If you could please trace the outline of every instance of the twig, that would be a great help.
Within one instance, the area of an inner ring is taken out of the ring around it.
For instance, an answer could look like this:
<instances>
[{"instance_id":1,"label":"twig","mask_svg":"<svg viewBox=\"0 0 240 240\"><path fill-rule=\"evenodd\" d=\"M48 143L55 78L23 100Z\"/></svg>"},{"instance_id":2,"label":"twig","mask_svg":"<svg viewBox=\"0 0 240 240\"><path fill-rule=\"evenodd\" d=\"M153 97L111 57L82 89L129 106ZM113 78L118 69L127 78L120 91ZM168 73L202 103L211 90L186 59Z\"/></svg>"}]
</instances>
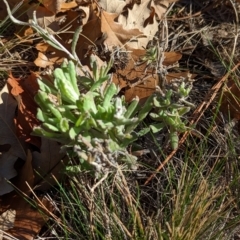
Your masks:
<instances>
[{"instance_id":1,"label":"twig","mask_svg":"<svg viewBox=\"0 0 240 240\"><path fill-rule=\"evenodd\" d=\"M107 172L94 186L89 190L93 193L96 188L107 178L109 173Z\"/></svg>"},{"instance_id":2,"label":"twig","mask_svg":"<svg viewBox=\"0 0 240 240\"><path fill-rule=\"evenodd\" d=\"M213 86L205 98L205 99L198 107L194 112L192 115L192 119L190 123L189 124L190 126L194 124L196 125L202 116L203 114L212 102L216 96L218 92L221 88L223 84L227 79L230 74L230 73L234 72L240 65L240 62L236 65L224 76ZM178 148L172 151L163 162L159 166L151 176L145 181L144 185L147 185L152 179L169 161L174 155L182 144L184 143L190 132L191 131L186 131L180 140L179 143Z\"/></svg>"}]
</instances>

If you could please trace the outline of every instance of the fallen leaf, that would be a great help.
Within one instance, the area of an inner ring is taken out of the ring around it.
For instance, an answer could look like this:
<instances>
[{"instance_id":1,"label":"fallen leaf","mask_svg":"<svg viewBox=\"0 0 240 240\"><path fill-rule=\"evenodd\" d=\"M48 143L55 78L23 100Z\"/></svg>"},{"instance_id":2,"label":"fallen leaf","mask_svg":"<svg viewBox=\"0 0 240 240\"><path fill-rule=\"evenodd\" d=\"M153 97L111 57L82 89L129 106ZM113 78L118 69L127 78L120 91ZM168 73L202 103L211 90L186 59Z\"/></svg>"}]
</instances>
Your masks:
<instances>
[{"instance_id":1,"label":"fallen leaf","mask_svg":"<svg viewBox=\"0 0 240 240\"><path fill-rule=\"evenodd\" d=\"M44 42L39 42L41 43L36 44L36 46L35 46L37 50L41 52L45 52L49 50L48 49L50 45L48 43Z\"/></svg>"},{"instance_id":2,"label":"fallen leaf","mask_svg":"<svg viewBox=\"0 0 240 240\"><path fill-rule=\"evenodd\" d=\"M126 6L126 2L122 0L100 0L98 3L105 11L111 13L115 13L120 14L125 6Z\"/></svg>"},{"instance_id":3,"label":"fallen leaf","mask_svg":"<svg viewBox=\"0 0 240 240\"><path fill-rule=\"evenodd\" d=\"M119 86L122 90L124 87L125 97L126 101L129 102L137 96L141 99L145 99L154 93L158 84L158 76L154 73L152 69L147 69L147 63L145 62L141 64L136 64L146 52L145 50L139 50L131 49L131 53L128 57L128 61L125 68L121 69L117 69L116 73L113 74L113 82Z\"/></svg>"},{"instance_id":4,"label":"fallen leaf","mask_svg":"<svg viewBox=\"0 0 240 240\"><path fill-rule=\"evenodd\" d=\"M154 8L156 13L157 14L159 19L162 19L162 16L166 13L167 9L168 8L170 3L173 2L179 1L177 0L155 0L153 1L145 0L152 3L151 4L150 6Z\"/></svg>"},{"instance_id":5,"label":"fallen leaf","mask_svg":"<svg viewBox=\"0 0 240 240\"><path fill-rule=\"evenodd\" d=\"M50 140L45 138L42 138L42 143L41 147L40 152L34 151L33 154L33 167L34 169L37 173L35 177L35 186L37 183L37 187L34 189L42 190L46 190L52 185L56 184L55 180L52 177L53 174L58 180L62 176L63 164L61 160L65 157L65 153L61 151L60 145L55 141ZM41 180L44 178L44 181Z\"/></svg>"},{"instance_id":6,"label":"fallen leaf","mask_svg":"<svg viewBox=\"0 0 240 240\"><path fill-rule=\"evenodd\" d=\"M61 8L61 12L64 12L77 7L79 5L75 2L77 1L73 1L69 2L63 2L62 1L61 6L60 10Z\"/></svg>"},{"instance_id":7,"label":"fallen leaf","mask_svg":"<svg viewBox=\"0 0 240 240\"><path fill-rule=\"evenodd\" d=\"M151 10L148 8L149 0L146 1L142 1L141 4L137 4L137 3L134 4L132 9L128 8L128 12L127 16L122 15L119 15L118 22L121 23L124 29L134 29L136 28L140 30L141 31L143 31L144 25L145 20L149 17Z\"/></svg>"},{"instance_id":8,"label":"fallen leaf","mask_svg":"<svg viewBox=\"0 0 240 240\"><path fill-rule=\"evenodd\" d=\"M18 189L25 194L25 195L30 196L31 192L28 186L33 187L34 185L34 181L35 177L32 164L32 154L30 150L27 151L27 156L25 160L25 162L22 168L19 170L18 175L15 182L15 185L17 188Z\"/></svg>"},{"instance_id":9,"label":"fallen leaf","mask_svg":"<svg viewBox=\"0 0 240 240\"><path fill-rule=\"evenodd\" d=\"M114 21L118 16L118 14L114 13L110 13L103 11L101 13L101 30L104 35L105 39L104 43L106 47L110 49L114 46L122 46L132 39L133 38L143 34L142 32L141 32L137 29L131 29L127 30L123 29L123 28L122 24L118 23L119 22Z\"/></svg>"},{"instance_id":10,"label":"fallen leaf","mask_svg":"<svg viewBox=\"0 0 240 240\"><path fill-rule=\"evenodd\" d=\"M90 11L89 7L80 7L75 11L67 11L66 14L66 18L65 22L62 26L63 29L68 29L68 32L64 33L63 31L60 36L63 42L70 45L72 45L68 43L71 43L73 38L73 33L69 34L69 32L75 32L78 27L83 26L88 22L90 15ZM97 28L96 27L96 26L92 24L91 26L92 30ZM83 33L83 31L82 31L80 37ZM88 38L87 34L86 36L85 34L86 38Z\"/></svg>"},{"instance_id":11,"label":"fallen leaf","mask_svg":"<svg viewBox=\"0 0 240 240\"><path fill-rule=\"evenodd\" d=\"M132 41L127 44L128 48L140 49L144 49L146 48L149 41L152 40L158 30L158 22L156 21L154 8L148 9L147 5L145 4L134 4L134 5L132 10L128 9L128 13L126 17L125 15L120 15L118 19L118 22L122 24L124 29L128 30L136 28L140 30L142 33L142 35L138 37L135 41Z\"/></svg>"},{"instance_id":12,"label":"fallen leaf","mask_svg":"<svg viewBox=\"0 0 240 240\"><path fill-rule=\"evenodd\" d=\"M44 29L52 30L54 32L58 32L60 28L56 20L56 17L54 13L43 7L37 4L28 9L27 13L30 21L33 19L33 13L36 12L36 16L38 24Z\"/></svg>"},{"instance_id":13,"label":"fallen leaf","mask_svg":"<svg viewBox=\"0 0 240 240\"><path fill-rule=\"evenodd\" d=\"M49 217L46 213L48 212L52 212L53 211L53 207L49 201L44 197L41 198L42 205L44 205L47 210L47 212L42 209L39 205L38 209L36 209L30 205L27 201L27 200L20 196L15 193L15 195L11 195L7 196L4 200L9 203L10 207L9 209L11 209L16 212L14 224L14 227L7 230L6 232L17 239L26 240L31 240L35 239L35 238L43 226L47 221Z\"/></svg>"},{"instance_id":14,"label":"fallen leaf","mask_svg":"<svg viewBox=\"0 0 240 240\"><path fill-rule=\"evenodd\" d=\"M167 66L172 65L176 63L182 58L182 54L177 52L164 52L164 56L163 65Z\"/></svg>"},{"instance_id":15,"label":"fallen leaf","mask_svg":"<svg viewBox=\"0 0 240 240\"><path fill-rule=\"evenodd\" d=\"M38 56L35 60L34 62L36 66L38 66L44 68L55 65L60 65L63 61L63 59L67 57L67 54L64 52L60 50L56 49L48 44L48 43L41 42L36 45L36 49L39 51ZM60 40L59 40L63 46L67 48L67 45L65 44Z\"/></svg>"},{"instance_id":16,"label":"fallen leaf","mask_svg":"<svg viewBox=\"0 0 240 240\"><path fill-rule=\"evenodd\" d=\"M156 75L155 71L147 66L147 61L140 64L136 64L142 59L142 57L146 55L146 50L142 49L131 49L131 48L127 50L132 54L128 54L128 59L125 67L121 69L122 68L116 68L116 71L113 75L113 82L119 86L121 90L124 88L125 97L126 101L130 101L137 96L141 99L143 99L142 101L154 93L159 82L158 76ZM163 65L167 66L172 65L180 60L182 56L180 53L172 52L164 52L164 56ZM167 77L168 80L171 76ZM117 61L115 58L115 62Z\"/></svg>"},{"instance_id":17,"label":"fallen leaf","mask_svg":"<svg viewBox=\"0 0 240 240\"><path fill-rule=\"evenodd\" d=\"M6 231L14 227L14 225L16 214L16 210L12 209L9 209L7 210L0 215L0 232L1 234L1 231ZM0 234L0 239L1 239L1 235Z\"/></svg>"},{"instance_id":18,"label":"fallen leaf","mask_svg":"<svg viewBox=\"0 0 240 240\"><path fill-rule=\"evenodd\" d=\"M57 63L62 63L63 59L62 57L58 56L57 57L54 51L53 56L50 55L52 54L49 54L47 55L51 57L47 57L44 53L40 52L39 51L38 56L34 61L35 65L39 67L45 68L53 65Z\"/></svg>"},{"instance_id":19,"label":"fallen leaf","mask_svg":"<svg viewBox=\"0 0 240 240\"><path fill-rule=\"evenodd\" d=\"M78 7L78 11L77 11L80 16L79 16L82 27L83 26L88 22L90 15L90 11L89 7L85 7L81 6L82 7Z\"/></svg>"},{"instance_id":20,"label":"fallen leaf","mask_svg":"<svg viewBox=\"0 0 240 240\"><path fill-rule=\"evenodd\" d=\"M239 100L240 93L240 89L238 85L233 79L229 79L229 80L227 84L224 89L220 109L224 114L226 116L231 118L232 119L240 120L240 98Z\"/></svg>"},{"instance_id":21,"label":"fallen leaf","mask_svg":"<svg viewBox=\"0 0 240 240\"><path fill-rule=\"evenodd\" d=\"M8 80L8 82L11 87L11 93L14 97L19 95L20 94L24 92L22 88L19 84L16 78L15 79L11 73L10 74Z\"/></svg>"},{"instance_id":22,"label":"fallen leaf","mask_svg":"<svg viewBox=\"0 0 240 240\"><path fill-rule=\"evenodd\" d=\"M141 102L143 102L156 91L156 86L157 86L159 81L157 77L158 76L150 76L148 79L144 80L144 82L137 85L133 87L132 86L128 86L125 90L125 98L128 103L138 96L139 97Z\"/></svg>"},{"instance_id":23,"label":"fallen leaf","mask_svg":"<svg viewBox=\"0 0 240 240\"><path fill-rule=\"evenodd\" d=\"M45 56L42 52L38 52L38 57L35 59L34 64L39 67L45 68L49 66L54 64L54 62L53 61L49 61L49 60L46 55Z\"/></svg>"},{"instance_id":24,"label":"fallen leaf","mask_svg":"<svg viewBox=\"0 0 240 240\"><path fill-rule=\"evenodd\" d=\"M89 49L89 47L94 45L93 43L99 38L100 38L102 34L101 29L101 22L99 18L99 17L96 16L96 14L92 13L91 20L88 21L83 27L83 29L79 38L76 49L77 54L79 58L82 62L82 64L86 64L88 63L85 56Z\"/></svg>"},{"instance_id":25,"label":"fallen leaf","mask_svg":"<svg viewBox=\"0 0 240 240\"><path fill-rule=\"evenodd\" d=\"M25 240L30 240L34 239L48 219L48 215L45 213L52 212L53 208L51 204L45 197L41 197L41 201L45 209L40 206L39 205L37 209L31 206L25 197L29 197L32 192L34 181L34 175L32 165L32 156L29 150L27 156L25 163L19 172L17 178L13 180L14 185L18 190L20 194L15 191L5 195L1 197L0 214L3 214L7 212L12 211L16 214L11 218L12 228L6 229L7 233L14 237L18 239Z\"/></svg>"},{"instance_id":26,"label":"fallen leaf","mask_svg":"<svg viewBox=\"0 0 240 240\"><path fill-rule=\"evenodd\" d=\"M16 134L16 131L14 123L15 112L17 107L17 101L9 94L7 84L0 93L0 124L1 128L0 133L0 146L6 144L10 145L10 150L6 151L0 153L0 195L2 195L12 191L13 190L12 186L7 183L4 178L10 179L16 176L18 174L14 168L14 164L18 158L25 160L26 156L24 149L19 140Z\"/></svg>"},{"instance_id":27,"label":"fallen leaf","mask_svg":"<svg viewBox=\"0 0 240 240\"><path fill-rule=\"evenodd\" d=\"M40 0L40 3L44 5L46 9L50 11L55 14L59 12L61 8L61 3L62 5L63 0Z\"/></svg>"},{"instance_id":28,"label":"fallen leaf","mask_svg":"<svg viewBox=\"0 0 240 240\"><path fill-rule=\"evenodd\" d=\"M166 82L167 84L171 83L174 79L181 79L179 78L192 79L192 80L198 75L196 74L191 74L191 73L187 71L188 72L176 72L178 73L172 72L167 74L166 77Z\"/></svg>"},{"instance_id":29,"label":"fallen leaf","mask_svg":"<svg viewBox=\"0 0 240 240\"><path fill-rule=\"evenodd\" d=\"M40 148L40 138L31 135L33 127L40 124L36 118L37 106L34 100L34 97L38 90L38 84L36 79L37 75L32 72L29 76L23 79L17 79L10 75L7 81L8 85L9 85L11 90L11 94L14 96L18 103L18 110L17 108L18 113L15 119L15 123L17 128L17 135L21 141L27 142L32 144Z\"/></svg>"}]
</instances>

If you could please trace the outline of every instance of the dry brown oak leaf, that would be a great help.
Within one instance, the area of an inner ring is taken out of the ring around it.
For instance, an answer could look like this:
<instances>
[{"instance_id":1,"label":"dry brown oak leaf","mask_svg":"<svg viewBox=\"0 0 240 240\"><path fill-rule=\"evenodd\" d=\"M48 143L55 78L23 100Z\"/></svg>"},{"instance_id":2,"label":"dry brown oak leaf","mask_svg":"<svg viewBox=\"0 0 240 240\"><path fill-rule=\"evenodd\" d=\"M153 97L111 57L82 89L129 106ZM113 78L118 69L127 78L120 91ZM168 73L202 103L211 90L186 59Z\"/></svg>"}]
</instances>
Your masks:
<instances>
[{"instance_id":1,"label":"dry brown oak leaf","mask_svg":"<svg viewBox=\"0 0 240 240\"><path fill-rule=\"evenodd\" d=\"M16 130L14 122L15 113L17 106L17 101L9 94L7 84L0 93L0 196L7 193L12 191L13 189L11 185L7 183L5 179L10 179L16 176L17 174L16 170L14 169L14 165L18 158L25 160L26 158L26 154L16 134ZM4 146L10 146L6 149L4 149Z\"/></svg>"},{"instance_id":2,"label":"dry brown oak leaf","mask_svg":"<svg viewBox=\"0 0 240 240\"><path fill-rule=\"evenodd\" d=\"M120 14L125 6L126 6L127 2L126 1L118 0L101 0L97 3L107 12L112 13L116 13Z\"/></svg>"},{"instance_id":3,"label":"dry brown oak leaf","mask_svg":"<svg viewBox=\"0 0 240 240\"><path fill-rule=\"evenodd\" d=\"M17 101L18 108L17 109L17 114L15 118L16 132L19 139L24 142L30 143L40 148L40 138L31 135L34 126L39 125L39 122L36 117L37 109L37 105L34 100L34 97L37 92L39 88L36 78L37 76L33 73L27 77L22 79L16 79L10 74L7 81L10 91L12 95Z\"/></svg>"},{"instance_id":4,"label":"dry brown oak leaf","mask_svg":"<svg viewBox=\"0 0 240 240\"><path fill-rule=\"evenodd\" d=\"M128 9L128 13L126 17L125 13L124 15L120 15L118 19L118 22L122 24L123 28L126 30L135 29L139 29L143 34L140 36L134 41L129 42L127 45L128 48L140 49L144 49L146 48L149 41L153 39L158 30L158 23L155 16L155 10L152 6L149 10L148 6L148 2L144 2L146 3L138 4L134 4L134 5L132 9Z\"/></svg>"},{"instance_id":5,"label":"dry brown oak leaf","mask_svg":"<svg viewBox=\"0 0 240 240\"><path fill-rule=\"evenodd\" d=\"M132 39L137 37L141 35L143 35L144 34L137 29L131 29L127 30L123 29L123 28L122 24L118 23L119 22L114 21L118 16L118 14L114 13L109 13L105 11L101 11L101 30L105 38L104 43L107 48L110 49L115 46L119 46L121 47L125 44Z\"/></svg>"}]
</instances>

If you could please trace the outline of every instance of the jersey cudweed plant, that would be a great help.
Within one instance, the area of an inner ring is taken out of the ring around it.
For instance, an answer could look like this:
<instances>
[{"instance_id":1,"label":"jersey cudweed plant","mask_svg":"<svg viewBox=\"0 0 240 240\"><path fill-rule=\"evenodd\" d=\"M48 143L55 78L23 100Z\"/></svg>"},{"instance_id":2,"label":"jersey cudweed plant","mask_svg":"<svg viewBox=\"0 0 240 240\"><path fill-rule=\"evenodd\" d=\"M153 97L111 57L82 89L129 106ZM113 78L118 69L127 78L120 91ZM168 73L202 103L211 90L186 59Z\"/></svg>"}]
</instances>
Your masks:
<instances>
[{"instance_id":1,"label":"jersey cudweed plant","mask_svg":"<svg viewBox=\"0 0 240 240\"><path fill-rule=\"evenodd\" d=\"M35 100L39 106L37 114L37 118L43 123L39 126L34 128L34 134L42 137L46 137L62 143L64 147L71 156L77 156L80 160L82 166L91 166L98 172L111 168L116 168L119 163L127 163L128 166L135 167L136 161L136 157L132 155L127 151L127 147L140 136L146 134L150 129L155 133L167 126L170 130L169 134L173 148L177 147L177 132L186 130L185 124L181 121L181 116L189 111L189 107L183 106L179 103L172 103L173 90L168 90L164 96L157 92L150 97L140 109L139 106L139 98L134 99L129 103L125 102L124 96L118 96L118 87L111 80L109 72L112 63L111 61L106 65L99 68L94 59L92 60L93 76L78 77L74 61L64 62L60 68L56 68L53 73L52 82L43 78L37 79L40 89L35 97ZM141 131L137 134L134 130L144 120L151 110L155 110L150 115L154 120L159 122ZM188 96L190 89L185 89L185 85L182 84L177 91L180 99L184 99ZM81 83L85 84L82 88Z\"/></svg>"},{"instance_id":2,"label":"jersey cudweed plant","mask_svg":"<svg viewBox=\"0 0 240 240\"><path fill-rule=\"evenodd\" d=\"M186 100L188 97L191 90L191 83L188 87L185 83L183 78L182 81L175 90L171 89L166 90L166 93L159 91L157 95L153 99L153 108L155 108L155 111L150 113L150 116L156 123L151 124L150 127L153 133L159 132L165 127L167 127L169 131L168 135L172 149L177 149L179 140L178 133L187 131L186 123L182 119L183 115L190 111L191 107L194 107L194 105Z\"/></svg>"},{"instance_id":3,"label":"jersey cudweed plant","mask_svg":"<svg viewBox=\"0 0 240 240\"><path fill-rule=\"evenodd\" d=\"M74 63L70 60L68 63L64 62L61 67L54 70L53 77L53 83L45 79L38 79L40 89L36 95L35 100L39 106L37 114L37 118L43 123L39 126L34 128L34 134L52 139L62 143L71 155L79 157L83 165L85 164L94 166L98 172L103 168L117 167L117 163L124 162L134 167L136 158L127 152L126 147L132 142L136 140L139 136L134 130L138 125L147 115L152 107L151 97L145 104L141 110L137 112L139 99L137 98L130 103L126 103L124 97L118 96L118 87L110 81L110 76L108 72L111 66L111 62L107 65L99 68L94 60L92 62L93 72L93 76L80 78L80 82L84 81L84 89L80 92L81 87L77 80L77 75Z\"/></svg>"}]
</instances>

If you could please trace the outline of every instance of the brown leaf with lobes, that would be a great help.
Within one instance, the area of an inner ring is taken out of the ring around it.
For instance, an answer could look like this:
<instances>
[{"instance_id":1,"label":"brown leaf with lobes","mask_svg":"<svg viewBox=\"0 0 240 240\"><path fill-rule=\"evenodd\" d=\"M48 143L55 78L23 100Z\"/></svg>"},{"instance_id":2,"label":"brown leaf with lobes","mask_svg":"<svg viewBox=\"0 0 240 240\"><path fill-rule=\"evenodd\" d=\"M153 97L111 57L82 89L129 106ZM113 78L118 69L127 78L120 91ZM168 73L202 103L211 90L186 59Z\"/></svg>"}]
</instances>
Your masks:
<instances>
[{"instance_id":1,"label":"brown leaf with lobes","mask_svg":"<svg viewBox=\"0 0 240 240\"><path fill-rule=\"evenodd\" d=\"M123 29L122 25L117 22L113 21L118 17L118 14L105 12L106 11L102 11L101 14L101 29L102 33L106 36L104 43L107 47L111 49L114 46L122 46L134 37L136 37L143 34L137 29L133 29L127 30Z\"/></svg>"},{"instance_id":2,"label":"brown leaf with lobes","mask_svg":"<svg viewBox=\"0 0 240 240\"><path fill-rule=\"evenodd\" d=\"M32 71L31 75L24 79L16 79L10 74L7 82L11 90L10 91L13 96L14 96L18 103L18 113L15 119L15 123L17 128L17 134L19 138L26 142L30 143L40 148L40 138L31 135L34 126L39 125L39 122L36 117L37 109L37 105L34 100L34 97L38 90L38 86L36 76Z\"/></svg>"},{"instance_id":3,"label":"brown leaf with lobes","mask_svg":"<svg viewBox=\"0 0 240 240\"><path fill-rule=\"evenodd\" d=\"M14 123L14 119L16 112L17 102L12 95L8 91L7 85L6 85L0 92L0 124L1 128L0 135L0 196L7 193L12 191L13 189L11 185L7 183L6 179L10 179L16 176L17 173L14 167L15 162L19 159L23 160L27 157L24 149L16 135L16 128Z\"/></svg>"}]
</instances>

